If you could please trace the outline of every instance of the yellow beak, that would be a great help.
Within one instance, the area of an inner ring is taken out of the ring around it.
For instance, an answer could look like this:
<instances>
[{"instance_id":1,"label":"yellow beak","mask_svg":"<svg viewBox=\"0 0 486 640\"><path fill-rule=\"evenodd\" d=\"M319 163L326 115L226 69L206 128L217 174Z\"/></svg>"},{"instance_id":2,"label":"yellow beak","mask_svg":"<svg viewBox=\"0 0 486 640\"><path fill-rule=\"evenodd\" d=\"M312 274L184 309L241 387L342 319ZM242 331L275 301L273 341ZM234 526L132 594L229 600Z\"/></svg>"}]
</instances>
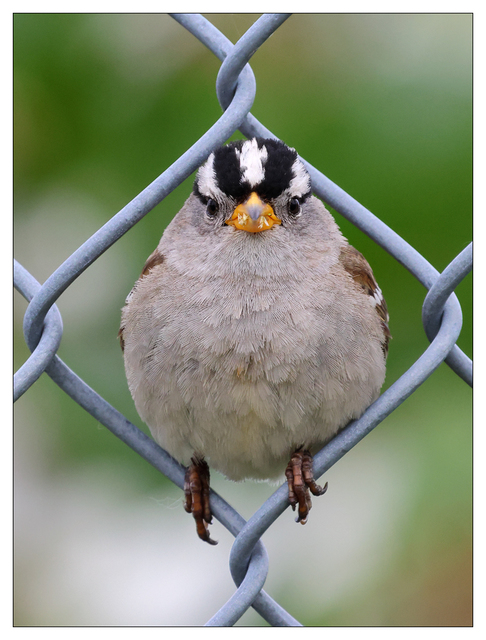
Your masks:
<instances>
[{"instance_id":1,"label":"yellow beak","mask_svg":"<svg viewBox=\"0 0 486 640\"><path fill-rule=\"evenodd\" d=\"M226 224L233 226L238 229L253 233L267 230L276 224L281 224L281 220L276 216L272 208L268 203L264 203L256 193L252 192L250 196L244 203L237 206L234 211L230 219L226 220Z\"/></svg>"}]
</instances>

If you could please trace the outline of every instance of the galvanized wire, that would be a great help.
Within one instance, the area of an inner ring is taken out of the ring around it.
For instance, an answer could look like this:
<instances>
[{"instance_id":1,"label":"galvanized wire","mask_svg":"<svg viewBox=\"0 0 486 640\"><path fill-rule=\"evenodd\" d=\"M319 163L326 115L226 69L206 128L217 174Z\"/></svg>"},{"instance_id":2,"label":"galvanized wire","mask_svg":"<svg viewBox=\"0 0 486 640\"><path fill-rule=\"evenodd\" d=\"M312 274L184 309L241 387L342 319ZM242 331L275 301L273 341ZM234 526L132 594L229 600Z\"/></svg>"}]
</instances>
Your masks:
<instances>
[{"instance_id":1,"label":"galvanized wire","mask_svg":"<svg viewBox=\"0 0 486 640\"><path fill-rule=\"evenodd\" d=\"M62 335L62 320L55 302L80 274L195 170L217 146L221 145L238 129L246 136L276 137L249 112L255 98L256 86L253 73L248 63L252 55L287 18L290 14L272 14L261 16L235 46L204 17L193 14L172 14L173 18L194 35L222 61L216 84L217 95L224 112L217 122L188 150L79 248L41 285L16 260L14 266L14 286L30 302L24 317L24 336L32 354L14 376L14 400L18 399L45 372L75 401L181 489L184 481L184 468L77 376L57 355ZM440 275L421 255L385 224L302 158L309 171L314 193L362 230L413 274L428 291L423 307L423 321L425 332L431 343L422 355L359 419L351 423L314 457L315 476L319 477L340 459L410 395L445 361L462 379L472 386L472 361L455 345L462 327L462 312L454 290L472 268L472 244L457 256ZM247 522L218 494L212 490L210 501L213 514L236 538L230 554L230 570L237 589L231 598L208 622L209 627L233 625L250 606L273 626L299 626L298 622L263 590L269 562L260 538L288 506L287 486L283 484Z\"/></svg>"}]
</instances>

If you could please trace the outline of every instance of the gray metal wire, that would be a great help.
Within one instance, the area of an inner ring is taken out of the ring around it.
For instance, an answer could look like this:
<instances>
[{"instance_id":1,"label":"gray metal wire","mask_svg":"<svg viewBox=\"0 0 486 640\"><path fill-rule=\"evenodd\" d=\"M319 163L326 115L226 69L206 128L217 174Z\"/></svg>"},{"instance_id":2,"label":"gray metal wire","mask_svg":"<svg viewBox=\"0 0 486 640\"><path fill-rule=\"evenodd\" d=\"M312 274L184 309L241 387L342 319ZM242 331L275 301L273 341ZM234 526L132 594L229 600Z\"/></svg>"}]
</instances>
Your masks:
<instances>
[{"instance_id":1,"label":"gray metal wire","mask_svg":"<svg viewBox=\"0 0 486 640\"><path fill-rule=\"evenodd\" d=\"M183 467L78 377L57 355L62 335L62 320L55 302L80 274L183 181L206 159L213 149L222 144L238 129L246 136L277 137L249 113L255 97L256 87L254 76L248 62L253 54L291 14L264 14L234 45L205 18L195 14L172 14L173 18L197 38L222 61L216 84L217 95L224 112L217 122L188 150L79 248L41 285L18 262L14 260L14 287L30 302L24 317L24 337L32 354L14 375L14 400L18 399L45 372L75 401L175 484L182 488L184 479ZM455 345L462 327L462 312L454 290L472 268L472 244L459 254L440 275L425 258L369 211L302 158L310 173L314 193L358 227L388 252L420 281L428 291L423 306L423 323L430 345L422 355L360 418L349 425L314 457L315 476L320 477L408 397L445 361L458 376L472 386L472 361ZM230 570L237 588L231 599L208 621L207 626L232 626L251 606L273 626L301 626L298 622L263 590L268 570L268 557L260 539L263 534L288 507L287 487L283 484L247 522L223 498L212 490L210 499L213 515L236 537L230 555Z\"/></svg>"}]
</instances>

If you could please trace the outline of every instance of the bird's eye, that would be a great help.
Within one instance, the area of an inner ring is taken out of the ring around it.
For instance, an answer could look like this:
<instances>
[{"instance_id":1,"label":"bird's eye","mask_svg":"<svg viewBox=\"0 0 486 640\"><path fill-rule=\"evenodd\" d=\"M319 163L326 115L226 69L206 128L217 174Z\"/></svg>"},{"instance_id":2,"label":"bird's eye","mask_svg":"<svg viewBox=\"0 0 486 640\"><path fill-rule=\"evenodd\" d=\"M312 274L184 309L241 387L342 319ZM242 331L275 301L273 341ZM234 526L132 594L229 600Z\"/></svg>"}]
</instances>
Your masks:
<instances>
[{"instance_id":1,"label":"bird's eye","mask_svg":"<svg viewBox=\"0 0 486 640\"><path fill-rule=\"evenodd\" d=\"M209 199L206 206L206 212L209 217L214 217L218 212L219 208L217 202L212 199Z\"/></svg>"},{"instance_id":2,"label":"bird's eye","mask_svg":"<svg viewBox=\"0 0 486 640\"><path fill-rule=\"evenodd\" d=\"M289 205L289 213L294 217L298 217L301 213L301 204L298 198L295 197L290 200Z\"/></svg>"}]
</instances>

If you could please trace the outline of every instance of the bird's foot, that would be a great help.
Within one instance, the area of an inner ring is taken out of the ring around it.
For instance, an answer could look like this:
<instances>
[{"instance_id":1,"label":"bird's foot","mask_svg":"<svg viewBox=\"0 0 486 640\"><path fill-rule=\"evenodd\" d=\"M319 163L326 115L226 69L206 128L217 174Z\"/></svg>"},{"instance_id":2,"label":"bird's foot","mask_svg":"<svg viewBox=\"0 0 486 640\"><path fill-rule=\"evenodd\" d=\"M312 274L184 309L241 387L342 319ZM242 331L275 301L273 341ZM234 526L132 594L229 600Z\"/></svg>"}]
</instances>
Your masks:
<instances>
[{"instance_id":1,"label":"bird's foot","mask_svg":"<svg viewBox=\"0 0 486 640\"><path fill-rule=\"evenodd\" d=\"M185 498L184 505L185 512L192 513L196 523L197 535L204 541L215 546L217 542L210 538L208 525L212 523L212 516L209 501L210 478L209 467L203 458L195 457L191 459L191 465L187 468L185 476L184 489Z\"/></svg>"},{"instance_id":2,"label":"bird's foot","mask_svg":"<svg viewBox=\"0 0 486 640\"><path fill-rule=\"evenodd\" d=\"M288 485L289 501L294 511L298 504L298 515L295 521L305 525L312 505L310 493L316 496L322 495L326 492L328 485L327 483L322 487L316 484L313 475L313 458L309 451L298 448L292 455L285 472Z\"/></svg>"}]
</instances>

